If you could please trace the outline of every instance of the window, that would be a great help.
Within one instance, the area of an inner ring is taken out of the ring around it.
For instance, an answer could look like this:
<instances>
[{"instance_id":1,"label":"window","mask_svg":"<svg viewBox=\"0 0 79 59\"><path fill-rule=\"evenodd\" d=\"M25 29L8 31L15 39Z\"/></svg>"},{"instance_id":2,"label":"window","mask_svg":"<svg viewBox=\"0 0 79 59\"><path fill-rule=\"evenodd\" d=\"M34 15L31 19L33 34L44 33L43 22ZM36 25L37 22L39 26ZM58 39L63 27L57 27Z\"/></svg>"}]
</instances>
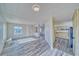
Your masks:
<instances>
[{"instance_id":1,"label":"window","mask_svg":"<svg viewBox=\"0 0 79 59\"><path fill-rule=\"evenodd\" d=\"M22 34L22 30L23 30L21 26L14 26L14 35L18 35Z\"/></svg>"}]
</instances>

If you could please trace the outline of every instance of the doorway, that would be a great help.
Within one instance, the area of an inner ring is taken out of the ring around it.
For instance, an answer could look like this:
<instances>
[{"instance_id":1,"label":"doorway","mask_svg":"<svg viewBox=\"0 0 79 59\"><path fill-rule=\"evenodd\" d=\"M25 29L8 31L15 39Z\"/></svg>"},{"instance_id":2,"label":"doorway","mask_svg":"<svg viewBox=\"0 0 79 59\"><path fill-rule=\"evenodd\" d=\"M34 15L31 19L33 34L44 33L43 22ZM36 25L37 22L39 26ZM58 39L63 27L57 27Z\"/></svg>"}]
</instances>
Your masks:
<instances>
[{"instance_id":1,"label":"doorway","mask_svg":"<svg viewBox=\"0 0 79 59\"><path fill-rule=\"evenodd\" d=\"M54 24L55 32L55 37L54 48L56 48L62 51L70 54L73 55L73 37L72 39L73 35L73 28L72 21L68 21L66 22L56 23Z\"/></svg>"}]
</instances>

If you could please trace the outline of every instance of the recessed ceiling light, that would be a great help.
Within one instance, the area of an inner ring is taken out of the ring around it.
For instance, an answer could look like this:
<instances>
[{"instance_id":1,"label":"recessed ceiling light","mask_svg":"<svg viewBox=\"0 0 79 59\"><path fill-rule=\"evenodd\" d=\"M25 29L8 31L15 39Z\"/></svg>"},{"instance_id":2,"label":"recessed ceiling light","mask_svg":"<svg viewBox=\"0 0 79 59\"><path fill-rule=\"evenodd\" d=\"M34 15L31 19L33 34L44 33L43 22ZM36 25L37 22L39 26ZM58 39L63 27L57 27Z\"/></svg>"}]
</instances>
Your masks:
<instances>
[{"instance_id":1,"label":"recessed ceiling light","mask_svg":"<svg viewBox=\"0 0 79 59\"><path fill-rule=\"evenodd\" d=\"M36 4L35 3L32 7L33 11L38 12L39 12L40 8L40 6Z\"/></svg>"}]
</instances>

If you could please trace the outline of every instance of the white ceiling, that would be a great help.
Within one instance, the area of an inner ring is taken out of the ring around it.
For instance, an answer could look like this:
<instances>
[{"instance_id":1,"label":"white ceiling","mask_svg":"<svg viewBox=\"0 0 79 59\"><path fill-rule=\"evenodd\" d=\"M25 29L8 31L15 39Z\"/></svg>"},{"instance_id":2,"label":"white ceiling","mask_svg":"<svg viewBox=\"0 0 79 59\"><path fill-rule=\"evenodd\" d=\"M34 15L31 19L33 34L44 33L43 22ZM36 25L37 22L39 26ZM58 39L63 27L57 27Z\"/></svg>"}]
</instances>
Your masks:
<instances>
[{"instance_id":1,"label":"white ceiling","mask_svg":"<svg viewBox=\"0 0 79 59\"><path fill-rule=\"evenodd\" d=\"M13 4L9 3L11 4L0 4L0 8L1 10L0 11L2 12L3 16L11 17L15 17L20 19L21 21L23 19L27 21L33 22L42 23L50 19L50 17L51 19L53 15L56 19L55 21L59 22L63 21L61 22L66 21L70 21L72 19L72 15L73 15L75 9L78 8L79 8L79 4L78 3L72 4L74 3L67 4L69 3L62 3L64 4L56 3L39 3L41 4L38 3L39 6L40 4L40 11L38 12L37 13L32 10L32 7L33 3L23 3L19 4L21 3L17 4L11 3Z\"/></svg>"}]
</instances>

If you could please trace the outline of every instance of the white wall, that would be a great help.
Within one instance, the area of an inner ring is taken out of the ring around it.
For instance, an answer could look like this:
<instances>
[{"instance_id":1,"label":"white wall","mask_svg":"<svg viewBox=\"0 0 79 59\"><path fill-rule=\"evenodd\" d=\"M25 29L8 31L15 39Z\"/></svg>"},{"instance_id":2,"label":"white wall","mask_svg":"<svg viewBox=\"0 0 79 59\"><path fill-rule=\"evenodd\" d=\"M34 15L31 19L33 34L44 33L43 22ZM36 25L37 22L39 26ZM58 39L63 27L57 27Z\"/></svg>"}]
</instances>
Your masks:
<instances>
[{"instance_id":1,"label":"white wall","mask_svg":"<svg viewBox=\"0 0 79 59\"><path fill-rule=\"evenodd\" d=\"M48 21L45 25L45 40L47 41L50 46L51 46L50 35L50 27Z\"/></svg>"},{"instance_id":2,"label":"white wall","mask_svg":"<svg viewBox=\"0 0 79 59\"><path fill-rule=\"evenodd\" d=\"M1 16L0 17L0 55L3 49L4 45L4 44L7 38L6 33L7 28L6 27L5 19Z\"/></svg>"},{"instance_id":3,"label":"white wall","mask_svg":"<svg viewBox=\"0 0 79 59\"><path fill-rule=\"evenodd\" d=\"M3 25L4 24L0 23L0 53L1 53L3 46Z\"/></svg>"},{"instance_id":4,"label":"white wall","mask_svg":"<svg viewBox=\"0 0 79 59\"><path fill-rule=\"evenodd\" d=\"M29 21L23 19L17 18L17 17L5 17L7 23L7 26L8 26L8 33L7 36L8 36L8 39L12 37L16 37L16 36L13 35L13 28L14 26L18 25L23 27L23 34L19 36L30 36L30 35L33 35L34 32L35 32L35 27L31 25L35 25L36 23L33 22L29 22ZM17 37L18 37L18 36Z\"/></svg>"},{"instance_id":5,"label":"white wall","mask_svg":"<svg viewBox=\"0 0 79 59\"><path fill-rule=\"evenodd\" d=\"M7 23L8 29L8 34L7 32L8 38L8 39L11 38L16 38L26 36L30 36L34 34L35 33L35 29L34 25L27 24L23 24L13 23ZM14 35L14 28L13 30L14 26L18 26L17 25L22 27L23 29L23 33L20 35Z\"/></svg>"},{"instance_id":6,"label":"white wall","mask_svg":"<svg viewBox=\"0 0 79 59\"><path fill-rule=\"evenodd\" d=\"M27 36L31 36L34 35L34 34L36 30L34 23L33 25L31 25L27 24L26 26L26 30Z\"/></svg>"},{"instance_id":7,"label":"white wall","mask_svg":"<svg viewBox=\"0 0 79 59\"><path fill-rule=\"evenodd\" d=\"M54 34L55 36L54 32L53 21L52 20L54 19L52 19L48 20L48 21L45 25L45 39L48 43L50 46L52 50L53 48L53 44L55 40L55 38Z\"/></svg>"},{"instance_id":8,"label":"white wall","mask_svg":"<svg viewBox=\"0 0 79 59\"><path fill-rule=\"evenodd\" d=\"M26 25L13 23L7 23L8 29L8 34L7 32L8 38L9 39L10 38L21 37L26 35ZM23 29L23 33L20 35L14 35L14 26L21 26Z\"/></svg>"},{"instance_id":9,"label":"white wall","mask_svg":"<svg viewBox=\"0 0 79 59\"><path fill-rule=\"evenodd\" d=\"M7 17L4 16L7 22L12 23L25 24L39 24L37 22L29 21L29 20L16 17L12 17L6 16ZM33 19L32 18L32 20L33 20Z\"/></svg>"},{"instance_id":10,"label":"white wall","mask_svg":"<svg viewBox=\"0 0 79 59\"><path fill-rule=\"evenodd\" d=\"M0 22L0 55L2 51L7 37L6 34L6 23L4 22Z\"/></svg>"},{"instance_id":11,"label":"white wall","mask_svg":"<svg viewBox=\"0 0 79 59\"><path fill-rule=\"evenodd\" d=\"M73 26L72 21L66 21L68 22L64 22L55 24L55 26L65 26L69 27Z\"/></svg>"}]
</instances>

